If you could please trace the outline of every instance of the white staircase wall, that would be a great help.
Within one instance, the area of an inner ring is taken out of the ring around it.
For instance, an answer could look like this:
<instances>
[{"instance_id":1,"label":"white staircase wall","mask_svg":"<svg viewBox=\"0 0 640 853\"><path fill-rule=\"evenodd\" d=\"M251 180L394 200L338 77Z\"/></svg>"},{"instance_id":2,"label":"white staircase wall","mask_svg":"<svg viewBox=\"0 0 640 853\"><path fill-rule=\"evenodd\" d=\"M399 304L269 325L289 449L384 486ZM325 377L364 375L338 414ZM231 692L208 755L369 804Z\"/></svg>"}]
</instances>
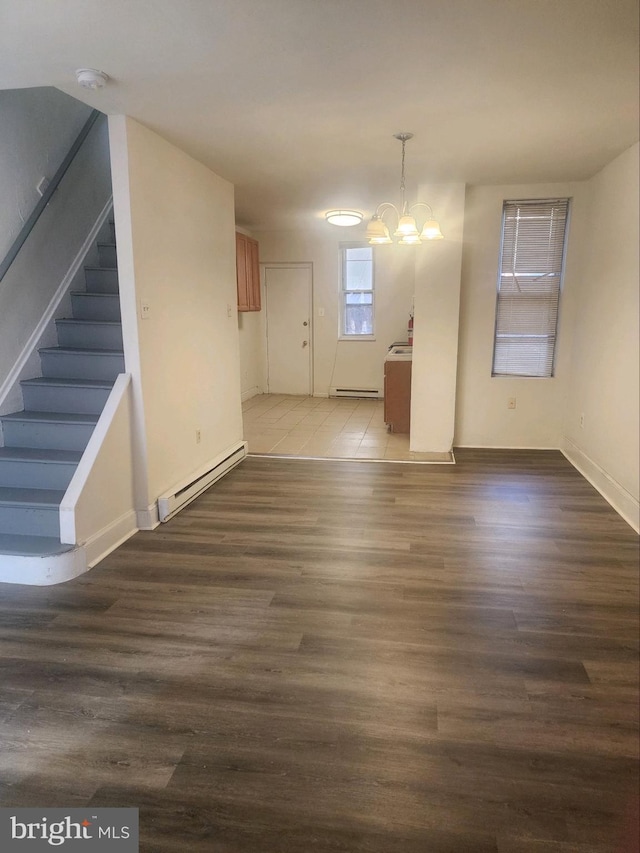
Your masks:
<instances>
[{"instance_id":1,"label":"white staircase wall","mask_svg":"<svg viewBox=\"0 0 640 853\"><path fill-rule=\"evenodd\" d=\"M24 346L32 347L37 343L43 320L69 283L70 267L78 256L82 257L83 248L92 228L105 213L111 193L108 139L106 121L98 120L21 251L0 285L0 317L2 321L0 341L0 412L6 412L22 406L18 388L14 396L15 379L38 375L40 366L37 354L30 362ZM50 324L51 340L43 339L41 344L55 343L55 328ZM26 364L26 370L15 376L16 364ZM82 278L83 272L79 267L77 277Z\"/></svg>"},{"instance_id":2,"label":"white staircase wall","mask_svg":"<svg viewBox=\"0 0 640 853\"><path fill-rule=\"evenodd\" d=\"M52 87L0 90L0 259L4 257L21 229L24 222L40 199L37 187L42 178L52 179L92 110L89 106Z\"/></svg>"},{"instance_id":3,"label":"white staircase wall","mask_svg":"<svg viewBox=\"0 0 640 853\"><path fill-rule=\"evenodd\" d=\"M82 459L67 489L60 507L61 539L63 543L83 546L86 553L88 566L92 566L137 530L134 507L133 458L131 435L132 409L130 374L121 374L117 379L88 444Z\"/></svg>"},{"instance_id":4,"label":"white staircase wall","mask_svg":"<svg viewBox=\"0 0 640 853\"><path fill-rule=\"evenodd\" d=\"M125 116L109 117L118 262L124 346L127 369L132 374L136 484L136 505L139 527L152 527L157 521L156 499L226 449L242 441L242 425L235 261L234 186L153 132ZM146 319L141 318L143 304L148 309Z\"/></svg>"}]
</instances>

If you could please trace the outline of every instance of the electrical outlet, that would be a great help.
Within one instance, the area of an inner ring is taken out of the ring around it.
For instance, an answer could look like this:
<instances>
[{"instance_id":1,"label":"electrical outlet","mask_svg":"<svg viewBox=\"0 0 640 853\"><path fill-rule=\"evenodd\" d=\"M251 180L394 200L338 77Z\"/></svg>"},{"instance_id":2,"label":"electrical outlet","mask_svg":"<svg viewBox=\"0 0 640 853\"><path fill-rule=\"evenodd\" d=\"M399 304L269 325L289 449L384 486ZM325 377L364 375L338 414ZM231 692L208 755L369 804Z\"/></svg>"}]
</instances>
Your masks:
<instances>
[{"instance_id":1,"label":"electrical outlet","mask_svg":"<svg viewBox=\"0 0 640 853\"><path fill-rule=\"evenodd\" d=\"M201 430L196 428L195 433L195 438L196 444L202 443L201 442Z\"/></svg>"},{"instance_id":2,"label":"electrical outlet","mask_svg":"<svg viewBox=\"0 0 640 853\"><path fill-rule=\"evenodd\" d=\"M580 428L584 428L585 417L584 413L581 413L580 415L579 422Z\"/></svg>"},{"instance_id":3,"label":"electrical outlet","mask_svg":"<svg viewBox=\"0 0 640 853\"><path fill-rule=\"evenodd\" d=\"M517 409L516 408L516 398L514 397L510 397L509 396L507 405L508 409L513 410Z\"/></svg>"},{"instance_id":4,"label":"electrical outlet","mask_svg":"<svg viewBox=\"0 0 640 853\"><path fill-rule=\"evenodd\" d=\"M227 316L228 318L232 318L233 314L233 310L231 304L227 304Z\"/></svg>"},{"instance_id":5,"label":"electrical outlet","mask_svg":"<svg viewBox=\"0 0 640 853\"><path fill-rule=\"evenodd\" d=\"M150 316L150 312L151 310L149 302L145 300L141 300L140 305L140 316L142 320L147 320Z\"/></svg>"},{"instance_id":6,"label":"electrical outlet","mask_svg":"<svg viewBox=\"0 0 640 853\"><path fill-rule=\"evenodd\" d=\"M318 307L318 316L320 317L324 317L325 315L325 311L324 307L320 307L319 309Z\"/></svg>"}]
</instances>

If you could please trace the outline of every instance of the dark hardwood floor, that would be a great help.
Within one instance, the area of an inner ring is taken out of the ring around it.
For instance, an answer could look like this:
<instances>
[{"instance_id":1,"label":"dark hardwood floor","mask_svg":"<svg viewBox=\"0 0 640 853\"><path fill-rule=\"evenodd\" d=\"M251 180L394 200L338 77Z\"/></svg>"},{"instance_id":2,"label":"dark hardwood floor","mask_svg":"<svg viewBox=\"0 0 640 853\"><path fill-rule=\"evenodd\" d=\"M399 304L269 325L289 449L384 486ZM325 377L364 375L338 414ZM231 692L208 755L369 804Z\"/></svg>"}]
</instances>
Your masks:
<instances>
[{"instance_id":1,"label":"dark hardwood floor","mask_svg":"<svg viewBox=\"0 0 640 853\"><path fill-rule=\"evenodd\" d=\"M59 587L35 588L0 585L0 806L139 806L142 850L156 853L467 853L601 853L631 849L632 805L638 792L638 537L558 452L457 451L457 466L329 462L250 458L169 523L150 533L139 533L84 577Z\"/></svg>"}]
</instances>

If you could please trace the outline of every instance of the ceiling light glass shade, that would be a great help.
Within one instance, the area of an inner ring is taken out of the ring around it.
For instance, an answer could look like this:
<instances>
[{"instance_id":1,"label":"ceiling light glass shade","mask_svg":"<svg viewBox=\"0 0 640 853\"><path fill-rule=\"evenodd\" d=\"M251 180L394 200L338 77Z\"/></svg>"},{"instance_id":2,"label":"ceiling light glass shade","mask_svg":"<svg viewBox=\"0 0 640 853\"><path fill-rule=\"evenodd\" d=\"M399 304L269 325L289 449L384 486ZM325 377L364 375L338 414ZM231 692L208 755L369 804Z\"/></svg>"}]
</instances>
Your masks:
<instances>
[{"instance_id":1,"label":"ceiling light glass shade","mask_svg":"<svg viewBox=\"0 0 640 853\"><path fill-rule=\"evenodd\" d=\"M394 236L412 236L419 237L419 231L418 231L415 218L410 215L406 214L400 217L396 231L394 232Z\"/></svg>"},{"instance_id":2,"label":"ceiling light glass shade","mask_svg":"<svg viewBox=\"0 0 640 853\"><path fill-rule=\"evenodd\" d=\"M440 229L439 223L436 220L432 219L426 221L420 235L421 239L430 240L435 240L444 239L443 235Z\"/></svg>"},{"instance_id":3,"label":"ceiling light glass shade","mask_svg":"<svg viewBox=\"0 0 640 853\"><path fill-rule=\"evenodd\" d=\"M353 226L361 223L363 219L363 214L358 211L352 210L331 210L326 213L325 216L326 221L333 225L342 226Z\"/></svg>"},{"instance_id":4,"label":"ceiling light glass shade","mask_svg":"<svg viewBox=\"0 0 640 853\"><path fill-rule=\"evenodd\" d=\"M398 242L399 245L416 245L421 243L421 238L417 233L414 235L404 235Z\"/></svg>"},{"instance_id":5,"label":"ceiling light glass shade","mask_svg":"<svg viewBox=\"0 0 640 853\"><path fill-rule=\"evenodd\" d=\"M368 241L370 245L379 245L388 244L393 242L387 230L387 234L384 236L370 238Z\"/></svg>"},{"instance_id":6,"label":"ceiling light glass shade","mask_svg":"<svg viewBox=\"0 0 640 853\"><path fill-rule=\"evenodd\" d=\"M382 220L376 215L374 215L367 225L366 235L367 239L385 238L389 236L388 228Z\"/></svg>"}]
</instances>

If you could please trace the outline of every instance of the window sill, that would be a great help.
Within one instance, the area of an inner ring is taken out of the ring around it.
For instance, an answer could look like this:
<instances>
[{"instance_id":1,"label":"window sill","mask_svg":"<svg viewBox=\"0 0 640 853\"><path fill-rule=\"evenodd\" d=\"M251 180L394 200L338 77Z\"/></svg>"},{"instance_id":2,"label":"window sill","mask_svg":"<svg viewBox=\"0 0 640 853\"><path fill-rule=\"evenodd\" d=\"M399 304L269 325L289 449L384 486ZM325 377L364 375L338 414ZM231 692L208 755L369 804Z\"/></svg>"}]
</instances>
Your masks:
<instances>
[{"instance_id":1,"label":"window sill","mask_svg":"<svg viewBox=\"0 0 640 853\"><path fill-rule=\"evenodd\" d=\"M341 335L338 337L338 341L376 341L376 335Z\"/></svg>"}]
</instances>

